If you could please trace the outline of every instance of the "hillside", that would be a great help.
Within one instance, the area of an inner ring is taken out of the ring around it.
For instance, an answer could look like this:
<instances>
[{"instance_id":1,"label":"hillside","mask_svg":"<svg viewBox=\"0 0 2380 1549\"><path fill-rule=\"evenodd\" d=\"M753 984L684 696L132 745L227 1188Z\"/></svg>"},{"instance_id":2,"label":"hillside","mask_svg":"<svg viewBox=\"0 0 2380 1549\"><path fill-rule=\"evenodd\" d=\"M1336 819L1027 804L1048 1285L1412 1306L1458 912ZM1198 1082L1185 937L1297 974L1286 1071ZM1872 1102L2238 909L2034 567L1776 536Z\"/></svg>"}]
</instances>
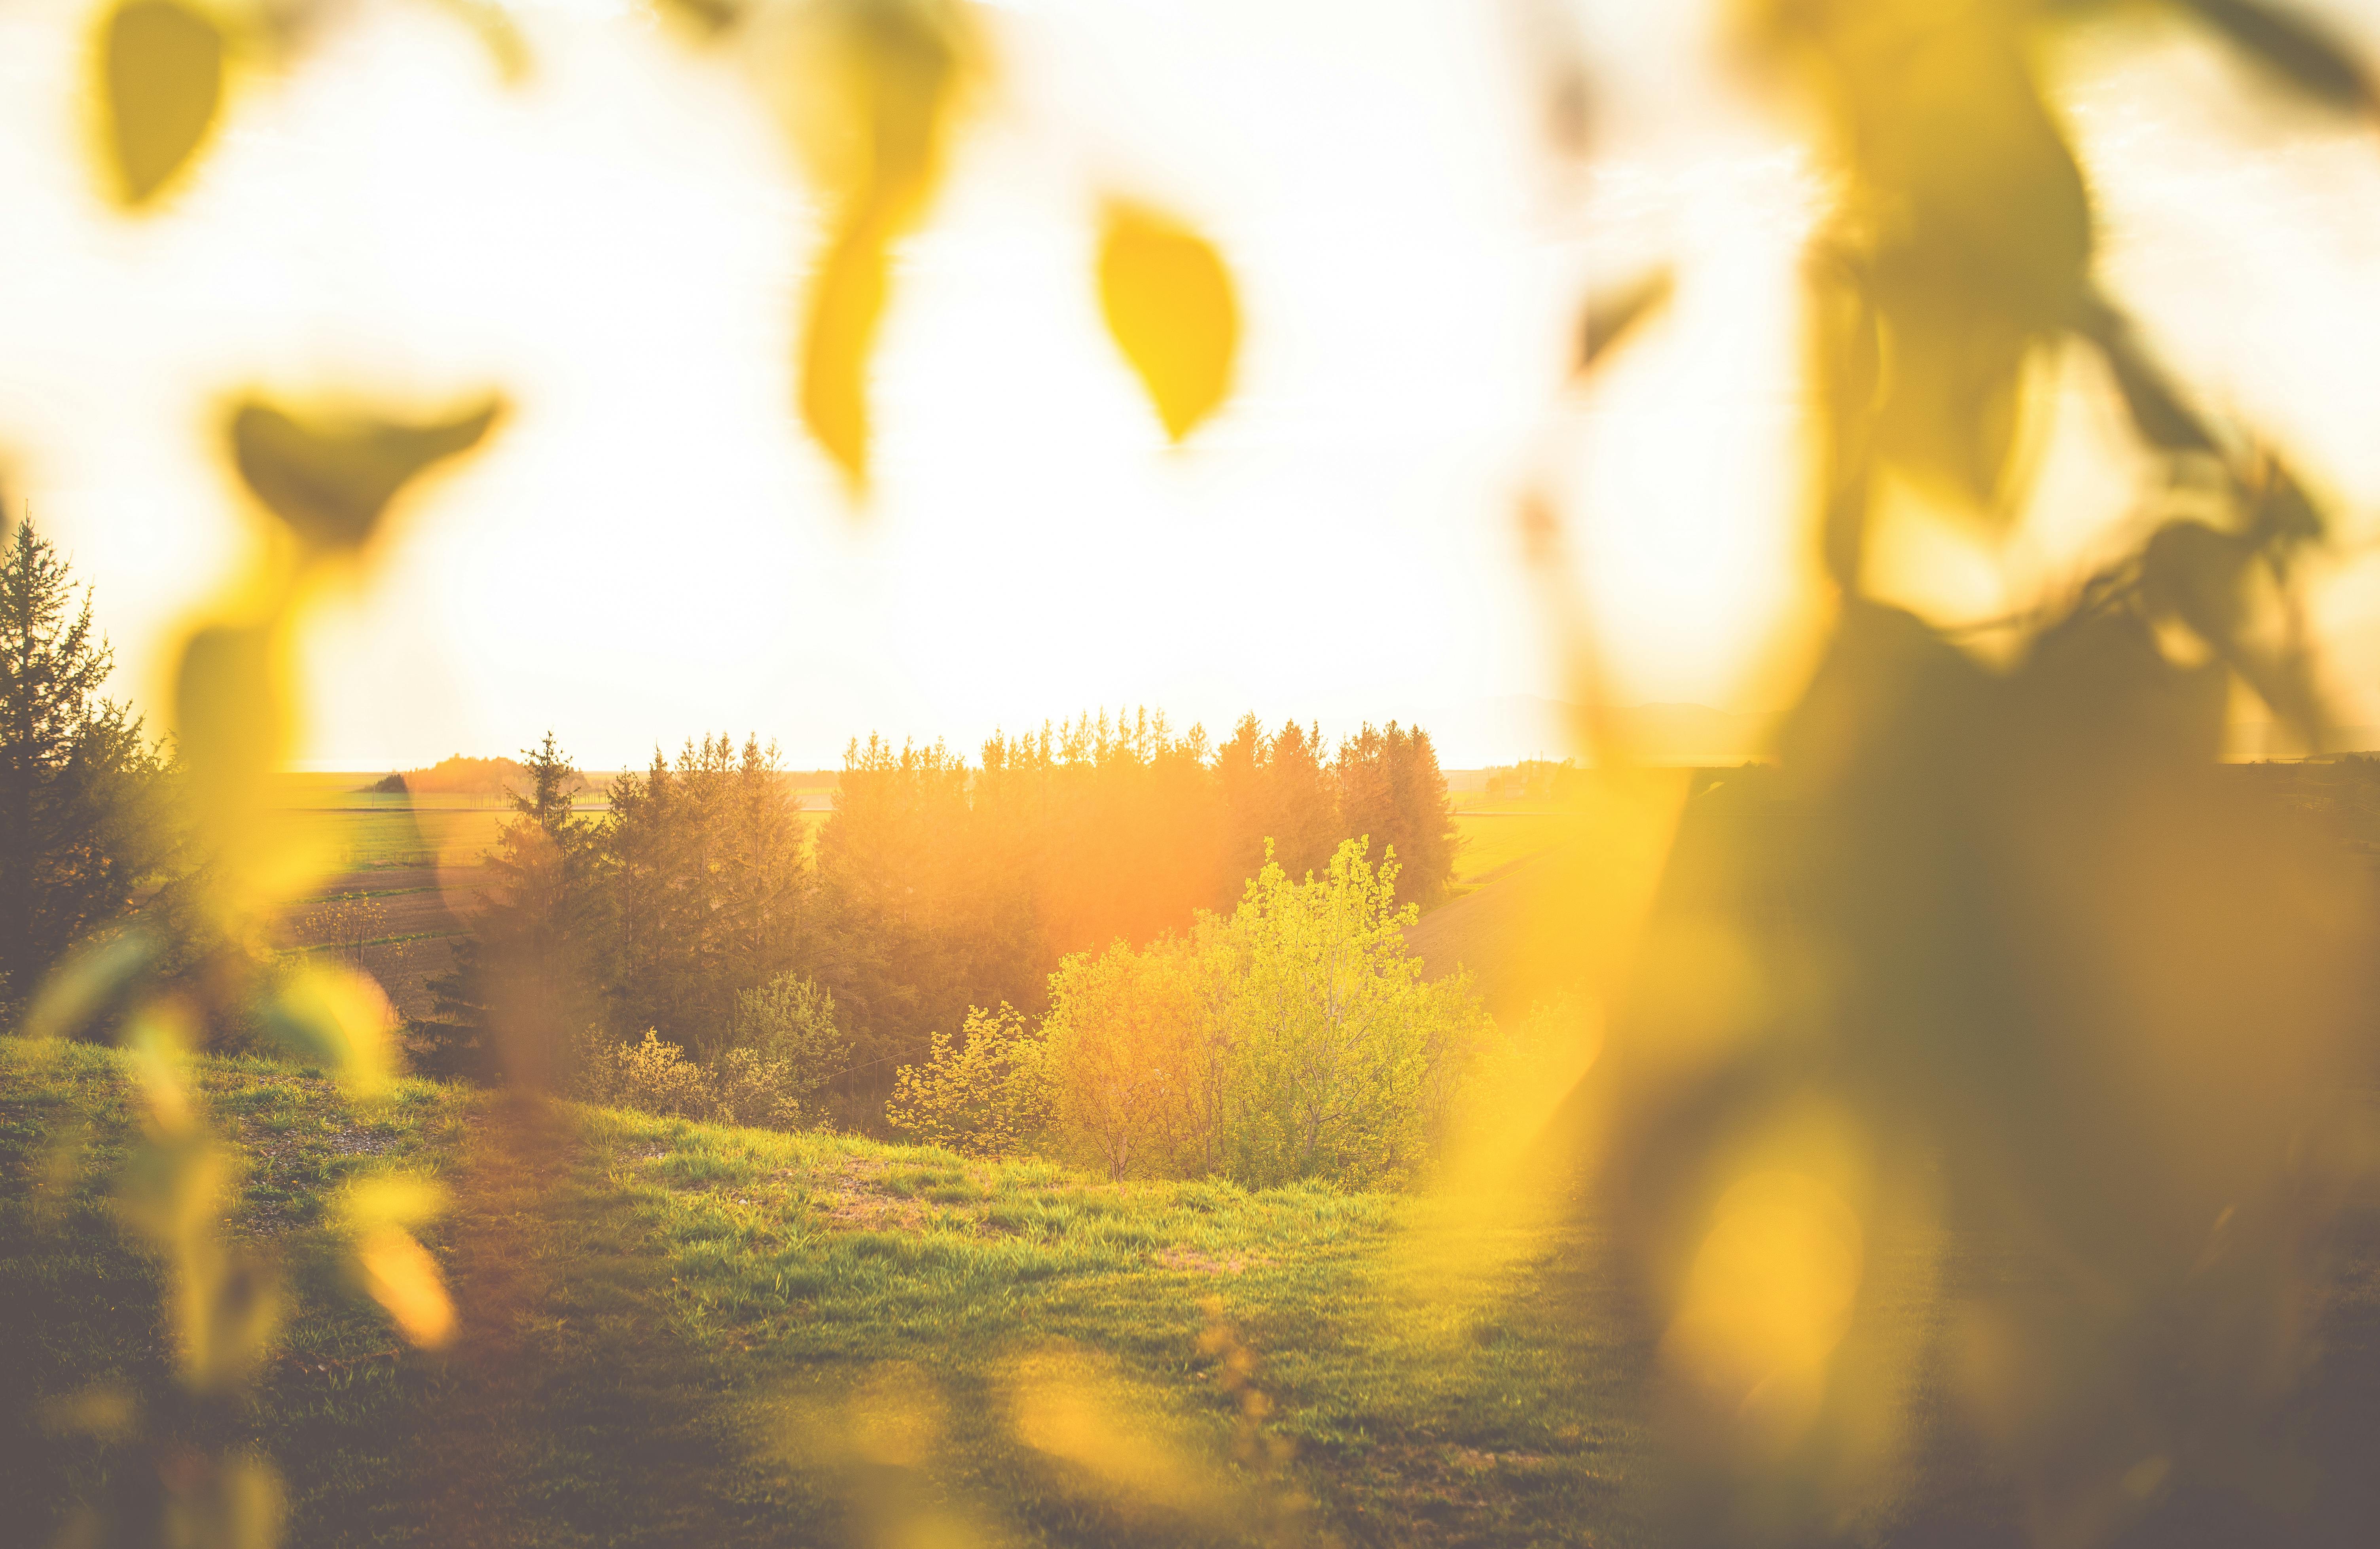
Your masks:
<instances>
[{"instance_id":1,"label":"hillside","mask_svg":"<svg viewBox=\"0 0 2380 1549\"><path fill-rule=\"evenodd\" d=\"M1631 1396L1644 1356L1621 1336L1576 1231L1539 1239L1473 1230L1451 1243L1418 1201L1300 1189L1254 1193L1209 1183L1105 1186L1046 1163L969 1164L944 1153L571 1109L532 1123L459 1089L409 1081L378 1112L358 1112L319 1078L252 1061L206 1061L197 1081L248 1169L231 1229L285 1266L293 1310L253 1405L228 1421L189 1420L170 1384L153 1267L119 1239L106 1194L128 1124L123 1055L79 1046L55 1055L0 1040L0 1490L47 1540L72 1501L146 1478L145 1442L72 1435L61 1418L132 1397L145 1431L225 1425L276 1459L291 1500L290 1543L889 1543L941 1526L981 1543L1278 1542L1328 1533L1348 1543L1486 1543L1634 1540L1638 1437ZM446 1355L405 1351L333 1266L323 1203L343 1181L390 1165L435 1171L458 1202L429 1238L455 1283L465 1333ZM80 1172L53 1165L59 1140L90 1136Z\"/></svg>"}]
</instances>

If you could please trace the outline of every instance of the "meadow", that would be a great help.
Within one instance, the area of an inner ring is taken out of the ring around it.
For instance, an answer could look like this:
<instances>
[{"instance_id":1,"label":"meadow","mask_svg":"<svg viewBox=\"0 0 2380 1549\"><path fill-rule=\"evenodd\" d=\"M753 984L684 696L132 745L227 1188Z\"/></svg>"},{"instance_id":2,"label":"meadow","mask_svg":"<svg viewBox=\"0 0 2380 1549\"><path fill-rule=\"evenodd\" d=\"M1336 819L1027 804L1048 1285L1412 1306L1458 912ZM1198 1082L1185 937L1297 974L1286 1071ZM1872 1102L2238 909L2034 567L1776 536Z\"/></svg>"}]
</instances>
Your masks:
<instances>
[{"instance_id":1,"label":"meadow","mask_svg":"<svg viewBox=\"0 0 2380 1549\"><path fill-rule=\"evenodd\" d=\"M286 1315L254 1397L226 1408L191 1402L175 1384L156 1265L123 1236L109 1192L135 1122L128 1055L97 1046L0 1043L0 1495L18 1506L6 1536L49 1543L88 1501L117 1502L178 1445L257 1448L281 1471L293 1543L1649 1544L1658 1476L1645 1425L1651 1348L1632 1325L1592 1214L1559 1208L1530 1227L1484 1221L1432 1198L1192 1182L1110 1185L1041 1160L984 1161L847 1137L724 1128L605 1109L516 1107L476 1090L410 1079L365 1107L311 1070L247 1059L198 1060L191 1081L240 1166L226 1230L280 1267ZM334 1201L346 1183L396 1170L440 1179L454 1204L426 1234L462 1309L457 1340L439 1353L408 1349L338 1269ZM1847 1544L2003 1543L2018 1512L1928 1374L1907 1397L1908 1460ZM2361 1216L2339 1244L2319 1381L2283 1419L2360 1494L2352 1449L2380 1413L2380 1231ZM2025 1267L1986 1233L1876 1250L1928 1252L1943 1292L2005 1284ZM1930 1336L1948 1314L1938 1295L1893 1306L1890 1317Z\"/></svg>"},{"instance_id":2,"label":"meadow","mask_svg":"<svg viewBox=\"0 0 2380 1549\"><path fill-rule=\"evenodd\" d=\"M253 1404L207 1423L275 1458L290 1496L290 1543L1638 1543L1642 1441L1633 1395L1646 1358L1615 1317L1580 1314L1609 1300L1590 1231L1465 1234L1458 1252L1415 1253L1439 1238L1425 1202L1402 1197L1193 1183L1109 1186L1040 1161L990 1164L844 1137L734 1130L593 1109L528 1117L467 1090L412 1080L367 1110L311 1073L248 1060L206 1060L194 1081L245 1167L230 1228L285 1266L290 1314ZM38 1048L0 1043L0 1299L18 1311L0 1346L0 1389L19 1397L0 1449L0 1492L48 1531L129 1472L132 1453L183 1423L161 1334L156 1271L120 1239L105 1191L128 1134L126 1055L91 1047ZM456 1206L428 1237L454 1281L464 1332L444 1356L407 1351L335 1270L328 1202L349 1179L395 1167L442 1177Z\"/></svg>"}]
</instances>

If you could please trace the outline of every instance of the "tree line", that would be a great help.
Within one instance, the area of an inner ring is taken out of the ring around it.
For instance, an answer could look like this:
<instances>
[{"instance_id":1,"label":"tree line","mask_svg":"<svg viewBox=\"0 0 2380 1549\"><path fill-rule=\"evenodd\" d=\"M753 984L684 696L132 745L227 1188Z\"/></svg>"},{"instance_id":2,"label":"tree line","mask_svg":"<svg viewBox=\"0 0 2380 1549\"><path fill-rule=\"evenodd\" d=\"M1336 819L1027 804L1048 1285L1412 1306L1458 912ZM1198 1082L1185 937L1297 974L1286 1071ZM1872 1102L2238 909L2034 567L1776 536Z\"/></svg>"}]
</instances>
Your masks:
<instances>
[{"instance_id":1,"label":"tree line","mask_svg":"<svg viewBox=\"0 0 2380 1549\"><path fill-rule=\"evenodd\" d=\"M433 1067L493 1070L498 1027L531 1066L560 1059L588 1026L632 1044L647 1031L705 1063L754 1042L743 998L809 985L829 1004L840 1055L824 1096L847 1122L875 1123L900 1066L928 1057L932 1034L963 1028L972 1007L1010 1006L1037 1018L1048 1008L1051 974L1069 955L1190 929L1200 910L1229 911L1269 859L1289 878L1328 868L1343 840L1367 838L1375 858L1393 852L1392 903L1421 906L1445 896L1455 858L1451 802L1427 731L1367 726L1330 749L1312 726L1267 730L1249 715L1220 745L1144 712L1128 718L1087 715L1025 736L994 735L972 764L942 746L855 740L847 750L834 808L814 833L773 747L710 736L611 782L609 814L582 813L571 800L580 776L552 738L525 753L516 814L487 860L495 879L450 972L432 983L438 1014L415 1033Z\"/></svg>"}]
</instances>

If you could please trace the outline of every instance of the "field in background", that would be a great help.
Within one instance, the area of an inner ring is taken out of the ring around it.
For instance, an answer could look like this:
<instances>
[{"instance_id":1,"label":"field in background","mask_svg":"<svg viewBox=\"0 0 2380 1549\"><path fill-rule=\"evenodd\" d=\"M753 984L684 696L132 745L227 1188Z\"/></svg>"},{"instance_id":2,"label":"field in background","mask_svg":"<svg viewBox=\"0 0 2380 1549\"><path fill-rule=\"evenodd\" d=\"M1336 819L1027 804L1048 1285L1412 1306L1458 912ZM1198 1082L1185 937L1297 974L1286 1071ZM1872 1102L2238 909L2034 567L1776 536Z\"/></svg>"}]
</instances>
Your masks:
<instances>
[{"instance_id":1,"label":"field in background","mask_svg":"<svg viewBox=\"0 0 2380 1549\"><path fill-rule=\"evenodd\" d=\"M1472 891L1512 864L1548 849L1574 831L1575 820L1547 798L1488 799L1483 795L1456 798L1457 847L1454 875L1456 896Z\"/></svg>"}]
</instances>

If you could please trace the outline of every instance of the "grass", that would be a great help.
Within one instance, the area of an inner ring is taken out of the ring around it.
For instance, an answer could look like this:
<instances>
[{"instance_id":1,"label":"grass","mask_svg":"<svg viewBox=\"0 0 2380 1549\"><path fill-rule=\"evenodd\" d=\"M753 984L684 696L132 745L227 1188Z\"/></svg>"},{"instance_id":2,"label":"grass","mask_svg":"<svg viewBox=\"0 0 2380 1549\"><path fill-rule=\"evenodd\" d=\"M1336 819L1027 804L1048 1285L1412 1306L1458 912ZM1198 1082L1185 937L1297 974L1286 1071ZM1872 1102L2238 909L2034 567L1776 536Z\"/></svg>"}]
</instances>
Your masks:
<instances>
[{"instance_id":1,"label":"grass","mask_svg":"<svg viewBox=\"0 0 2380 1549\"><path fill-rule=\"evenodd\" d=\"M196 1084L249 1166L228 1229L285 1266L292 1311L253 1404L201 1422L177 1407L159 1322L156 1268L118 1236L106 1193L131 1123L120 1056L79 1046L48 1056L0 1041L0 1491L42 1540L71 1506L154 1475L140 1446L59 1430L76 1400L134 1398L149 1431L260 1447L287 1482L293 1543L916 1543L941 1532L987 1543L1274 1543L1324 1534L1350 1543L1638 1543L1636 1385L1645 1357L1610 1316L1589 1239L1483 1238L1422 1267L1427 1206L1404 1198L1196 1183L1109 1186L1042 1162L971 1163L946 1153L567 1108L539 1119L460 1090L414 1081L366 1112L312 1074L249 1061L202 1061ZM375 1310L345 1283L323 1203L345 1179L386 1165L442 1173L457 1206L429 1236L455 1286L465 1333L446 1354L402 1353Z\"/></svg>"},{"instance_id":2,"label":"grass","mask_svg":"<svg viewBox=\"0 0 2380 1549\"><path fill-rule=\"evenodd\" d=\"M385 1103L359 1110L316 1073L249 1060L200 1061L193 1078L215 1125L248 1164L225 1229L282 1266L290 1312L251 1400L207 1410L176 1396L153 1263L121 1237L109 1201L132 1125L126 1059L110 1050L0 1042L0 1494L12 1506L0 1538L49 1543L79 1502L138 1506L192 1443L269 1454L287 1487L291 1544L1231 1543L1645 1544L1648 1450L1639 1414L1649 1353L1629 1335L1591 1226L1528 1235L1454 1221L1427 1201L1302 1188L1250 1192L1215 1182L1110 1185L1040 1161L990 1164L851 1138L729 1129L607 1110L517 1108L459 1088L405 1081ZM405 1349L343 1275L325 1205L348 1180L390 1166L440 1174L455 1205L427 1235L463 1310L457 1344L436 1355ZM2363 1214L2344 1239L2319 1379L2285 1419L2368 1524L2360 1458L2380 1419L2380 1223ZM1846 1543L2013 1543L2008 1493L1981 1465L1934 1376L1910 1394L1912 1449L1901 1492ZM2004 1281L2013 1261L1982 1234L1951 1238L1938 1261L1946 1292Z\"/></svg>"},{"instance_id":3,"label":"grass","mask_svg":"<svg viewBox=\"0 0 2380 1549\"><path fill-rule=\"evenodd\" d=\"M1455 814L1457 847L1453 879L1457 896L1480 884L1506 866L1555 847L1578 833L1578 818L1561 810L1549 799L1488 799L1483 796L1467 796L1460 799Z\"/></svg>"}]
</instances>

